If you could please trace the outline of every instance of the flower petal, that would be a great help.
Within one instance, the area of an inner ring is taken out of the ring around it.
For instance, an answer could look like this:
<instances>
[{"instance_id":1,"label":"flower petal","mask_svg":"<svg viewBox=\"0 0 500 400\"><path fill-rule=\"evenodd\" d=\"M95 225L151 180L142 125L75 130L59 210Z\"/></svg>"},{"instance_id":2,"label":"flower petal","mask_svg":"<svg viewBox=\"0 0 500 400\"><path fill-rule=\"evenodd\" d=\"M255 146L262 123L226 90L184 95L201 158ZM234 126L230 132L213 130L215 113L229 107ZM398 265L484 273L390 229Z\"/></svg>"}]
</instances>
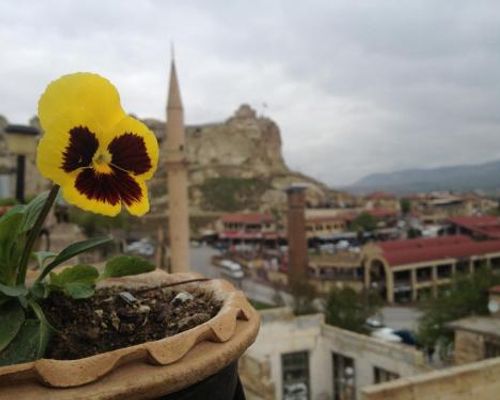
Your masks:
<instances>
[{"instance_id":1,"label":"flower petal","mask_svg":"<svg viewBox=\"0 0 500 400\"><path fill-rule=\"evenodd\" d=\"M157 140L153 132L148 129L145 124L130 116L126 116L114 127L112 137L117 138L109 142L108 147L113 156L119 164L118 167L134 172L134 174L142 179L147 180L151 178L156 170L158 162L159 149ZM126 148L133 145L130 136L122 137L133 133L134 139L134 143L139 143L140 148ZM133 170L133 163L141 160L141 164L137 169ZM130 162L126 159L134 154L134 161ZM149 163L150 167L146 169L147 165L146 158L149 159ZM116 147L115 154L109 146ZM141 138L143 143L137 142L136 138ZM122 151L126 155L120 155Z\"/></svg>"},{"instance_id":2,"label":"flower petal","mask_svg":"<svg viewBox=\"0 0 500 400\"><path fill-rule=\"evenodd\" d=\"M108 216L115 216L121 211L121 201L114 204L96 199L97 198L90 198L85 194L79 191L76 187L76 181L78 174L74 174L73 183L62 186L62 195L67 202L76 206L84 210Z\"/></svg>"},{"instance_id":3,"label":"flower petal","mask_svg":"<svg viewBox=\"0 0 500 400\"><path fill-rule=\"evenodd\" d=\"M66 75L50 83L41 97L38 104L38 113L41 125L45 132L45 136L61 131L67 134L72 127L84 125L95 133L104 134L109 131L122 119L125 114L120 104L119 95L114 86L106 79L96 74L88 73L76 73L74 74Z\"/></svg>"},{"instance_id":4,"label":"flower petal","mask_svg":"<svg viewBox=\"0 0 500 400\"><path fill-rule=\"evenodd\" d=\"M128 173L114 168L110 174L101 174L90 168L80 170L73 184L63 188L63 196L67 201L80 207L86 210L112 216L118 214L121 208L122 201L132 215L142 215L149 210L149 205L147 192L147 188L144 182L139 182Z\"/></svg>"},{"instance_id":5,"label":"flower petal","mask_svg":"<svg viewBox=\"0 0 500 400\"><path fill-rule=\"evenodd\" d=\"M152 169L152 163L148 155L143 137L133 133L126 133L113 139L108 146L108 149L112 156L112 165L126 171L132 172L136 175L144 174Z\"/></svg>"},{"instance_id":6,"label":"flower petal","mask_svg":"<svg viewBox=\"0 0 500 400\"><path fill-rule=\"evenodd\" d=\"M61 168L67 172L71 172L80 168L90 166L92 162L93 157L99 146L96 135L87 128L80 126L81 127L76 127L70 130L70 140L68 145L63 154L63 162Z\"/></svg>"},{"instance_id":7,"label":"flower petal","mask_svg":"<svg viewBox=\"0 0 500 400\"><path fill-rule=\"evenodd\" d=\"M37 154L37 166L42 175L60 185L70 184L75 178L75 173L69 174L61 168L64 162L64 154L70 143L72 129L83 126L96 135L97 140L101 142L112 132L112 128L124 117L125 113L121 107L118 93L111 83L98 75L89 73L76 73L70 75L66 75L50 83L40 99L38 105L38 113L44 133L39 143Z\"/></svg>"},{"instance_id":8,"label":"flower petal","mask_svg":"<svg viewBox=\"0 0 500 400\"><path fill-rule=\"evenodd\" d=\"M137 201L133 201L129 203L125 203L125 205L130 214L137 216L141 216L148 212L150 208L148 196L147 187L144 181L133 178L141 189L142 197Z\"/></svg>"}]
</instances>

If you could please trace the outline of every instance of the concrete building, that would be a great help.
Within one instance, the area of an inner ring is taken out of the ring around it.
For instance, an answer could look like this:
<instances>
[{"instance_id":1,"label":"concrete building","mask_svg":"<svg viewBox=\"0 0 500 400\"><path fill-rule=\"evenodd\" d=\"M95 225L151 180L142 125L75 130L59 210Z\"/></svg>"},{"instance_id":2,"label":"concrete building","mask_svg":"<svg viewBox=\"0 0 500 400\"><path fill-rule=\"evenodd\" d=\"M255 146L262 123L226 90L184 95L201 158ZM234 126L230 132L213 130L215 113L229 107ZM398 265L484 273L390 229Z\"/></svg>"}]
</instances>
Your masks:
<instances>
[{"instance_id":1,"label":"concrete building","mask_svg":"<svg viewBox=\"0 0 500 400\"><path fill-rule=\"evenodd\" d=\"M341 233L347 230L349 221L349 219L340 215L338 216L324 216L306 217L306 232L307 238L325 238L332 237L333 235Z\"/></svg>"},{"instance_id":2,"label":"concrete building","mask_svg":"<svg viewBox=\"0 0 500 400\"><path fill-rule=\"evenodd\" d=\"M450 234L467 235L477 240L500 239L500 217L486 215L488 216L463 216L451 217L446 221L449 226L448 231Z\"/></svg>"},{"instance_id":3,"label":"concrete building","mask_svg":"<svg viewBox=\"0 0 500 400\"><path fill-rule=\"evenodd\" d=\"M415 376L402 378L394 381L367 387L362 390L361 400L421 400L425 399L454 400L498 400L500 391L500 358L495 358L439 371L435 371Z\"/></svg>"},{"instance_id":4,"label":"concrete building","mask_svg":"<svg viewBox=\"0 0 500 400\"><path fill-rule=\"evenodd\" d=\"M290 309L279 309L261 311L262 321L261 330L255 343L250 347L242 358L240 366L240 374L249 400L266 399L351 400L360 399L361 389L372 384L401 377L411 376L427 371L422 353L406 345L390 343L334 327L325 324L322 314L294 317Z\"/></svg>"},{"instance_id":5,"label":"concrete building","mask_svg":"<svg viewBox=\"0 0 500 400\"><path fill-rule=\"evenodd\" d=\"M381 192L374 192L367 195L363 198L364 204L364 209L383 209L390 210L394 212L400 212L400 204L399 200L395 195L391 193Z\"/></svg>"},{"instance_id":6,"label":"concrete building","mask_svg":"<svg viewBox=\"0 0 500 400\"><path fill-rule=\"evenodd\" d=\"M308 248L306 236L305 215L305 207L306 203L305 190L305 186L301 185L292 185L287 190L288 205L287 218L288 257L288 274L289 282L302 280L307 277L307 270L308 260L307 256Z\"/></svg>"},{"instance_id":7,"label":"concrete building","mask_svg":"<svg viewBox=\"0 0 500 400\"><path fill-rule=\"evenodd\" d=\"M462 364L474 362L490 358L500 357L500 285L490 289L488 307L490 311L490 315L480 316L472 316L460 319L452 322L447 325L449 328L454 330L455 337L454 346L454 362L457 364Z\"/></svg>"},{"instance_id":8,"label":"concrete building","mask_svg":"<svg viewBox=\"0 0 500 400\"><path fill-rule=\"evenodd\" d=\"M185 146L184 116L175 64L172 59L166 114L167 113L166 135L167 145L166 161L168 178L169 220L170 272L176 273L189 271L189 229L187 175L187 160Z\"/></svg>"},{"instance_id":9,"label":"concrete building","mask_svg":"<svg viewBox=\"0 0 500 400\"><path fill-rule=\"evenodd\" d=\"M238 243L244 242L259 243L263 243L267 241L276 241L284 236L284 232L278 232L278 225L273 216L267 213L262 213L254 212L252 213L238 213L224 214L216 223L216 230L219 239Z\"/></svg>"},{"instance_id":10,"label":"concrete building","mask_svg":"<svg viewBox=\"0 0 500 400\"><path fill-rule=\"evenodd\" d=\"M401 240L367 244L363 250L364 286L368 288L376 288L385 299L390 303L402 301L414 301L424 296L431 295L435 296L441 288L446 288L450 283L452 277L457 273L471 273L480 266L484 265L500 272L500 240L475 241L468 236L458 235L433 238Z\"/></svg>"}]
</instances>

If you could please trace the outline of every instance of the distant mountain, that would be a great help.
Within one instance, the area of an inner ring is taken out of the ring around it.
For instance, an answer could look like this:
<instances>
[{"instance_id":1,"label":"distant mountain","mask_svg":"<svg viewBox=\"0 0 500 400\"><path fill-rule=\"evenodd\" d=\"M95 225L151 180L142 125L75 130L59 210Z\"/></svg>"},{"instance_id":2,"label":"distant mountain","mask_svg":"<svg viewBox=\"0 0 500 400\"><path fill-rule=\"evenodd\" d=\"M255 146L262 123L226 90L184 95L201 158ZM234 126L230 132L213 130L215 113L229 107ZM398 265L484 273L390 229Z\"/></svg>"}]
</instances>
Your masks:
<instances>
[{"instance_id":1,"label":"distant mountain","mask_svg":"<svg viewBox=\"0 0 500 400\"><path fill-rule=\"evenodd\" d=\"M500 160L477 165L461 165L444 167L429 169L412 169L404 170L388 173L377 173L366 176L356 182L345 189L358 193L363 192L367 192L373 189L391 191L397 193L420 192L426 192L436 190L452 190L456 191L483 190L490 193L500 191Z\"/></svg>"}]
</instances>

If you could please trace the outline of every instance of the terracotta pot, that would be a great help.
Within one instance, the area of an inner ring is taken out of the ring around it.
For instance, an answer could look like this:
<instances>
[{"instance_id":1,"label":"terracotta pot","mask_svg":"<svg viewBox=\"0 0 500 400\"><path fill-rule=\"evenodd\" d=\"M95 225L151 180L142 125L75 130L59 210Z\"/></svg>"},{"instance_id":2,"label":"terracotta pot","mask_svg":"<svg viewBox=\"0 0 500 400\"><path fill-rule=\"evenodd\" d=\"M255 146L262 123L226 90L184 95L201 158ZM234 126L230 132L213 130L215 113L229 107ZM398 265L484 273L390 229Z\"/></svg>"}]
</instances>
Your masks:
<instances>
[{"instance_id":1,"label":"terracotta pot","mask_svg":"<svg viewBox=\"0 0 500 400\"><path fill-rule=\"evenodd\" d=\"M179 286L175 288L187 288L197 286L213 291L214 295L223 302L221 309L214 318L198 326L171 337L128 347L77 360L55 360L45 359L0 368L0 399L39 399L44 400L73 399L148 399L157 398L185 390L191 386L214 377L236 361L255 339L260 325L259 315L248 302L243 293L224 280L212 280ZM160 270L133 277L108 280L100 286L123 286L129 288L149 287L199 278L202 276L194 273L180 274L168 274ZM187 399L195 397L179 397Z\"/></svg>"}]
</instances>

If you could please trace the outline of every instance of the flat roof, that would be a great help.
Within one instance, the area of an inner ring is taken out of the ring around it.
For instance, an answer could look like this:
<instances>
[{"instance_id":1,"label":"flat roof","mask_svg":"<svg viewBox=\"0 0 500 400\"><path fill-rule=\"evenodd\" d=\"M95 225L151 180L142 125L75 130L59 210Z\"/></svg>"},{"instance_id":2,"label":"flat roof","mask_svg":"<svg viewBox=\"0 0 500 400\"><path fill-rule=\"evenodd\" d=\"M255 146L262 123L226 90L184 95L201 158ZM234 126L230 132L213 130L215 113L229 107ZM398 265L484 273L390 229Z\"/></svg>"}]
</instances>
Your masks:
<instances>
[{"instance_id":1,"label":"flat roof","mask_svg":"<svg viewBox=\"0 0 500 400\"><path fill-rule=\"evenodd\" d=\"M463 330L471 332L476 333L500 337L500 318L497 318L489 316L475 316L473 317L468 317L453 321L447 324L447 327L457 330Z\"/></svg>"}]
</instances>

